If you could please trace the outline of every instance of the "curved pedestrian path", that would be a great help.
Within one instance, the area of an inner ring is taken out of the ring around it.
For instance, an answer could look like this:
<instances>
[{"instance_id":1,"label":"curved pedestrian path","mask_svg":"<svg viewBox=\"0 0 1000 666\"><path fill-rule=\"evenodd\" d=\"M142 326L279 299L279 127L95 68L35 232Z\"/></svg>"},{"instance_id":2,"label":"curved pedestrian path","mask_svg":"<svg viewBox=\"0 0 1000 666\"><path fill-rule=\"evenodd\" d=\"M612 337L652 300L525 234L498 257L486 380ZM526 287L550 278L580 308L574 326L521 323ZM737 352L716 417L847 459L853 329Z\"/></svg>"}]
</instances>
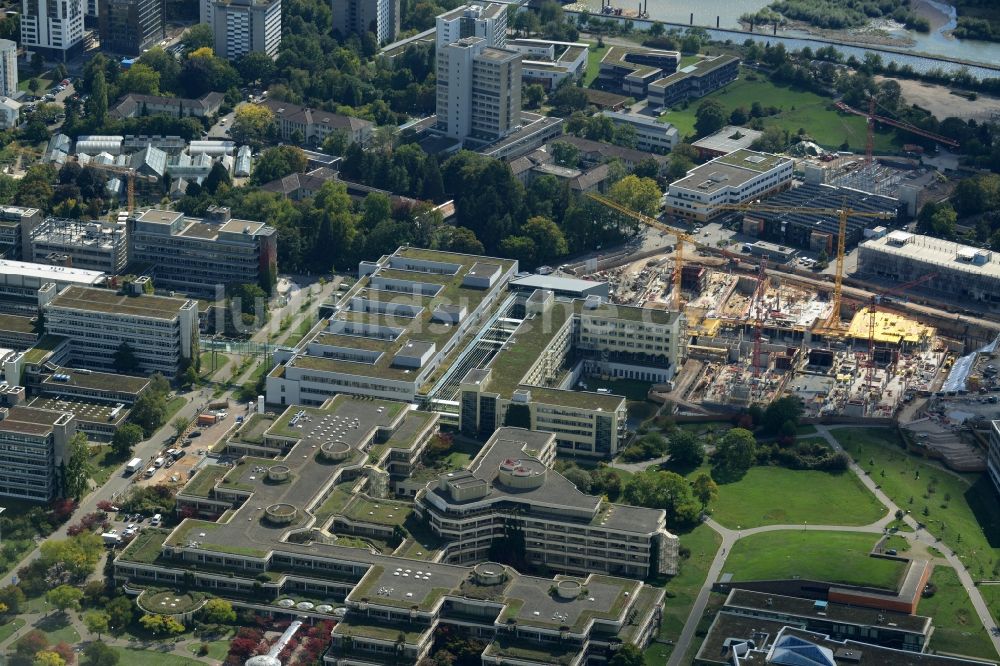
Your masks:
<instances>
[{"instance_id":1,"label":"curved pedestrian path","mask_svg":"<svg viewBox=\"0 0 1000 666\"><path fill-rule=\"evenodd\" d=\"M705 523L721 536L722 542L713 560L704 584L697 597L668 661L668 666L681 666L695 636L696 629L706 610L712 587L722 573L728 555L739 539L758 533L788 530L803 530L802 524L782 525L772 525L736 530L727 528L708 517ZM917 522L908 513L902 520L915 531L911 533L898 532L898 535L925 548L932 546L942 553L944 559L934 557L932 564L952 566L996 649L1000 655L1000 638L991 631L995 624L988 608L973 580L956 554L924 529L919 528ZM821 531L858 532L876 534L882 534L895 517L899 508L851 458L849 468L886 508L886 515L876 522L863 526L823 525L810 525L807 529ZM829 430L852 426L829 426L817 425L815 434L809 437L821 436L835 451L847 453Z\"/></svg>"}]
</instances>

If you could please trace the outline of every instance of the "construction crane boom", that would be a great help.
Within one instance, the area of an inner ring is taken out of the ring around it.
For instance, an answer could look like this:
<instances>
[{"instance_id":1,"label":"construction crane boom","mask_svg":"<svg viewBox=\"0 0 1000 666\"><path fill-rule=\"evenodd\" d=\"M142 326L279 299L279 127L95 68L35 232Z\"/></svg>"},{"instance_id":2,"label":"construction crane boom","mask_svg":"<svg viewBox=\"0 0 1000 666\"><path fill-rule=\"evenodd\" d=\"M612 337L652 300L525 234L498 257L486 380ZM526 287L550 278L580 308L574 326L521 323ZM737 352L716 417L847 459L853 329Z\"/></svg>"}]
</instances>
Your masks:
<instances>
[{"instance_id":1,"label":"construction crane boom","mask_svg":"<svg viewBox=\"0 0 1000 666\"><path fill-rule=\"evenodd\" d=\"M151 183L159 182L157 176L138 173L134 168L125 166L110 164L104 164L92 162L83 166L118 174L126 176L127 180L127 207L129 214L133 213L135 208L135 183L136 179Z\"/></svg>"},{"instance_id":2,"label":"construction crane boom","mask_svg":"<svg viewBox=\"0 0 1000 666\"><path fill-rule=\"evenodd\" d=\"M836 102L835 107L844 112L863 117L871 121L876 121L880 123L898 128L948 146L954 148L958 148L961 144L959 142L935 133L924 130L911 124L892 119L884 116L877 115L872 112L867 112L856 109L843 102Z\"/></svg>"}]
</instances>

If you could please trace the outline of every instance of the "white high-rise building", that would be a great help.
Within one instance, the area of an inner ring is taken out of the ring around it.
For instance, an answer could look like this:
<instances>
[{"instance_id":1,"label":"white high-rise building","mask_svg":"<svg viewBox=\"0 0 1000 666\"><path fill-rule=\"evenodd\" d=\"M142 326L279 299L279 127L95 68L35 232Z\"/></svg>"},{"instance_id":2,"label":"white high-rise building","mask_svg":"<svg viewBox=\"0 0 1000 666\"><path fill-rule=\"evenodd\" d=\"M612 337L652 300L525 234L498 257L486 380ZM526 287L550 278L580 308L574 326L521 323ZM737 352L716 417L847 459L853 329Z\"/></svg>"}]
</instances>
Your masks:
<instances>
[{"instance_id":1,"label":"white high-rise building","mask_svg":"<svg viewBox=\"0 0 1000 666\"><path fill-rule=\"evenodd\" d=\"M22 0L21 29L21 40L25 50L41 52L48 57L64 61L69 54L82 49L84 32L85 0Z\"/></svg>"},{"instance_id":2,"label":"white high-rise building","mask_svg":"<svg viewBox=\"0 0 1000 666\"><path fill-rule=\"evenodd\" d=\"M214 8L215 0L199 0L199 22L210 26L214 26Z\"/></svg>"},{"instance_id":3,"label":"white high-rise building","mask_svg":"<svg viewBox=\"0 0 1000 666\"><path fill-rule=\"evenodd\" d=\"M518 52L489 46L487 40L481 37L466 37L437 49L437 129L450 137L463 140L470 138L477 140L490 141L502 138L521 126L521 56Z\"/></svg>"},{"instance_id":4,"label":"white high-rise building","mask_svg":"<svg viewBox=\"0 0 1000 666\"><path fill-rule=\"evenodd\" d=\"M14 95L17 90L18 86L17 53L17 44L13 41L4 39L0 39L0 95L5 97Z\"/></svg>"},{"instance_id":5,"label":"white high-rise building","mask_svg":"<svg viewBox=\"0 0 1000 666\"><path fill-rule=\"evenodd\" d=\"M436 17L436 44L439 52L444 47L467 37L482 37L488 47L504 48L506 44L507 16L507 6L495 3L482 5L476 4L459 7Z\"/></svg>"},{"instance_id":6,"label":"white high-rise building","mask_svg":"<svg viewBox=\"0 0 1000 666\"><path fill-rule=\"evenodd\" d=\"M215 0L213 10L215 52L217 56L231 60L235 60L252 51L263 52L272 57L276 57L281 40L281 0Z\"/></svg>"},{"instance_id":7,"label":"white high-rise building","mask_svg":"<svg viewBox=\"0 0 1000 666\"><path fill-rule=\"evenodd\" d=\"M391 42L398 36L400 21L400 0L331 0L334 30L344 35L372 32L379 45Z\"/></svg>"}]
</instances>

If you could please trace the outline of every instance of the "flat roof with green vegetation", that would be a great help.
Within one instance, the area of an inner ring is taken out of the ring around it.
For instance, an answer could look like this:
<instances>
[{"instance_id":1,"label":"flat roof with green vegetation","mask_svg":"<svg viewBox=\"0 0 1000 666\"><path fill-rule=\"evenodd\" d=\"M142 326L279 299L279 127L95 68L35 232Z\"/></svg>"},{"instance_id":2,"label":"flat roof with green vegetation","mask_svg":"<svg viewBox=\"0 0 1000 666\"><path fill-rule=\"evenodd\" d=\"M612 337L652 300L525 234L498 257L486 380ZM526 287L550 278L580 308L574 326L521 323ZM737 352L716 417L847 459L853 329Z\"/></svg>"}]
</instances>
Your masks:
<instances>
[{"instance_id":1,"label":"flat roof with green vegetation","mask_svg":"<svg viewBox=\"0 0 1000 666\"><path fill-rule=\"evenodd\" d=\"M850 532L835 532L804 529L766 532L749 535L739 540L733 548L724 566L723 573L731 573L735 581L791 579L796 578L896 590L906 568L904 562L870 557L869 553L878 538L877 534Z\"/></svg>"},{"instance_id":2,"label":"flat roof with green vegetation","mask_svg":"<svg viewBox=\"0 0 1000 666\"><path fill-rule=\"evenodd\" d=\"M373 499L365 495L355 495L343 510L342 515L356 522L365 522L382 525L401 526L413 512L412 506L406 503Z\"/></svg>"},{"instance_id":3,"label":"flat roof with green vegetation","mask_svg":"<svg viewBox=\"0 0 1000 666\"><path fill-rule=\"evenodd\" d=\"M509 397L541 355L542 351L550 344L554 335L566 325L572 314L570 310L556 302L547 315L524 320L494 359L490 366L491 374L487 390Z\"/></svg>"},{"instance_id":4,"label":"flat roof with green vegetation","mask_svg":"<svg viewBox=\"0 0 1000 666\"><path fill-rule=\"evenodd\" d=\"M846 141L850 150L861 153L865 150L867 135L866 121L863 117L837 112L832 99L789 86L774 84L765 74L742 68L738 80L708 95L685 109L671 110L660 118L674 125L683 137L694 134L696 109L705 100L717 100L722 106L727 118L736 107L750 109L755 101L766 107L774 106L779 114L762 118L765 127L776 126L794 135L802 127L814 141L827 149L836 150ZM875 129L875 150L881 153L891 153L899 150L894 131Z\"/></svg>"},{"instance_id":5,"label":"flat roof with green vegetation","mask_svg":"<svg viewBox=\"0 0 1000 666\"><path fill-rule=\"evenodd\" d=\"M57 392L60 387L74 387L104 391L137 394L142 392L150 383L149 378L110 373L82 371L77 369L59 368L57 372L62 378L57 380L54 375L48 375L43 381L43 387L48 391Z\"/></svg>"},{"instance_id":6,"label":"flat roof with green vegetation","mask_svg":"<svg viewBox=\"0 0 1000 666\"><path fill-rule=\"evenodd\" d=\"M530 643L498 634L498 638L489 644L483 654L492 657L497 656L540 663L565 665L572 664L579 656L581 648L568 645L551 645L544 648L538 647L532 647Z\"/></svg>"},{"instance_id":7,"label":"flat roof with green vegetation","mask_svg":"<svg viewBox=\"0 0 1000 666\"><path fill-rule=\"evenodd\" d=\"M175 590L165 590L150 588L142 592L137 599L137 605L143 610L149 613L169 614L179 614L191 612L200 607L206 599L206 594L195 591L179 592Z\"/></svg>"},{"instance_id":8,"label":"flat roof with green vegetation","mask_svg":"<svg viewBox=\"0 0 1000 666\"><path fill-rule=\"evenodd\" d=\"M188 301L187 299L144 294L140 295L127 295L112 290L74 286L69 286L53 299L49 306L101 313L171 320L177 316L179 311Z\"/></svg>"},{"instance_id":9,"label":"flat roof with green vegetation","mask_svg":"<svg viewBox=\"0 0 1000 666\"><path fill-rule=\"evenodd\" d=\"M203 466L183 489L181 494L189 496L200 497L209 497L216 484L230 470L226 466L210 464Z\"/></svg>"},{"instance_id":10,"label":"flat roof with green vegetation","mask_svg":"<svg viewBox=\"0 0 1000 666\"><path fill-rule=\"evenodd\" d=\"M268 554L266 550L237 546L213 541L213 532L222 526L221 524L202 520L188 518L183 521L181 525L177 527L166 542L169 546L185 547L194 541L200 549L250 557L264 557Z\"/></svg>"},{"instance_id":11,"label":"flat roof with green vegetation","mask_svg":"<svg viewBox=\"0 0 1000 666\"><path fill-rule=\"evenodd\" d=\"M138 533L132 541L120 555L123 560L149 564L154 563L160 556L163 544L171 533L167 530L148 528Z\"/></svg>"},{"instance_id":12,"label":"flat roof with green vegetation","mask_svg":"<svg viewBox=\"0 0 1000 666\"><path fill-rule=\"evenodd\" d=\"M451 591L451 587L432 587L433 583L429 583L418 588L420 593L411 593L415 595L402 600L387 596L375 596L376 591L386 583L386 569L381 565L373 565L365 576L348 596L352 600L370 599L377 600L378 604L409 608L415 606L424 611L433 609L440 599Z\"/></svg>"},{"instance_id":13,"label":"flat roof with green vegetation","mask_svg":"<svg viewBox=\"0 0 1000 666\"><path fill-rule=\"evenodd\" d=\"M356 622L346 617L338 623L334 630L334 634L339 635L361 637L396 642L402 634L406 643L415 644L420 641L422 636L430 630L429 626L406 623L407 624L398 623L380 622L368 617L363 623Z\"/></svg>"},{"instance_id":14,"label":"flat roof with green vegetation","mask_svg":"<svg viewBox=\"0 0 1000 666\"><path fill-rule=\"evenodd\" d=\"M42 362L46 356L57 348L67 340L66 337L53 335L43 335L36 343L33 347L25 352L25 359L28 364L38 364Z\"/></svg>"},{"instance_id":15,"label":"flat roof with green vegetation","mask_svg":"<svg viewBox=\"0 0 1000 666\"><path fill-rule=\"evenodd\" d=\"M33 318L3 313L0 313L0 330L19 333L30 334L35 333L36 329L36 319Z\"/></svg>"},{"instance_id":16,"label":"flat roof with green vegetation","mask_svg":"<svg viewBox=\"0 0 1000 666\"><path fill-rule=\"evenodd\" d=\"M716 158L714 161L718 163L752 170L762 173L769 171L781 163L789 161L787 157L744 149L740 149L732 153Z\"/></svg>"}]
</instances>

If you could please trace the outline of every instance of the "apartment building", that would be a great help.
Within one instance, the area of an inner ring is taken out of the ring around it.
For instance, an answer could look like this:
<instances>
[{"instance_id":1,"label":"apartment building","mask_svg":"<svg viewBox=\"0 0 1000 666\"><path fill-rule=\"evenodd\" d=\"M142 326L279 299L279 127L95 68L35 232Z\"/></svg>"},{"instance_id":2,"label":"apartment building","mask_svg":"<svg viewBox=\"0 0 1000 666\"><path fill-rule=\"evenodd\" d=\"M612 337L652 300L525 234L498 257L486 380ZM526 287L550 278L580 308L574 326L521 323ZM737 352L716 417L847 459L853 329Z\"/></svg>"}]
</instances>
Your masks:
<instances>
[{"instance_id":1,"label":"apartment building","mask_svg":"<svg viewBox=\"0 0 1000 666\"><path fill-rule=\"evenodd\" d=\"M635 149L662 154L670 152L681 140L678 130L669 123L659 121L654 117L615 111L604 111L600 114L609 118L616 127L629 127L634 130L636 138Z\"/></svg>"},{"instance_id":2,"label":"apartment building","mask_svg":"<svg viewBox=\"0 0 1000 666\"><path fill-rule=\"evenodd\" d=\"M461 140L472 139L490 141L505 137L521 127L521 55L515 51L489 46L489 42L481 37L466 37L439 48L437 55L437 88L436 129L449 137Z\"/></svg>"},{"instance_id":3,"label":"apartment building","mask_svg":"<svg viewBox=\"0 0 1000 666\"><path fill-rule=\"evenodd\" d=\"M511 39L506 41L506 48L519 52L522 56L522 82L540 84L547 90L553 90L565 80L582 78L586 70L589 48L587 43L575 43L536 39Z\"/></svg>"},{"instance_id":4,"label":"apartment building","mask_svg":"<svg viewBox=\"0 0 1000 666\"><path fill-rule=\"evenodd\" d=\"M488 643L482 663L516 663L531 666L561 662L580 665L604 658L612 644L628 642L644 647L654 638L661 620L663 591L633 579L593 573L542 578L525 575L506 565L484 562L472 565L448 564L446 553L409 538L392 551L344 546L332 530L390 529L405 520L424 520L410 504L383 499L383 475L367 462L385 448L406 450L426 432L426 424L408 425L419 413L387 400L338 396L318 409L293 405L280 415L256 414L233 435L226 448L257 442L272 448L264 456L243 457L232 467L208 464L177 494L178 507L204 518L186 518L174 530L146 530L114 559L115 577L135 588L183 585L229 599L236 607L276 617L292 616L320 620L336 617L333 600L345 603L323 664L373 665L394 662L416 663L430 651L437 627L468 631ZM627 524L629 517L611 518L618 507L603 503L595 519L611 532L622 526L624 539L610 560L641 554L643 531ZM347 494L348 501L330 515L331 500ZM490 455L499 456L508 450L500 439ZM663 512L639 509L652 517L658 526ZM533 484L515 465L509 473ZM595 549L607 554L610 549L595 538ZM551 441L537 444L551 458ZM307 604L283 601L290 598L318 600ZM512 430L511 436L522 439L533 434ZM555 473L545 483L561 484ZM665 532L667 547L677 541Z\"/></svg>"},{"instance_id":5,"label":"apartment building","mask_svg":"<svg viewBox=\"0 0 1000 666\"><path fill-rule=\"evenodd\" d=\"M101 221L86 221L49 217L31 231L31 262L99 271L111 275L116 275L123 271L128 261L128 248L125 225Z\"/></svg>"},{"instance_id":6,"label":"apartment building","mask_svg":"<svg viewBox=\"0 0 1000 666\"><path fill-rule=\"evenodd\" d=\"M554 433L559 450L574 456L613 457L623 445L626 434L626 401L622 396L570 390L579 378L589 375L602 375L660 383L671 381L686 357L686 322L682 313L604 304L598 296L580 300L556 299L551 291L536 290L525 300L526 317L487 368L469 370L460 385L459 425L462 433L483 438L505 423L515 423L535 430Z\"/></svg>"},{"instance_id":7,"label":"apartment building","mask_svg":"<svg viewBox=\"0 0 1000 666\"><path fill-rule=\"evenodd\" d=\"M319 405L338 392L409 402L416 401L418 389L449 355L458 349L468 334L482 326L487 317L506 296L505 286L517 271L517 262L512 260L403 247L391 255L359 265L360 280L342 298L337 312L307 335L293 354L275 356L279 363L266 379L266 395L268 404L283 405L296 404Z\"/></svg>"},{"instance_id":8,"label":"apartment building","mask_svg":"<svg viewBox=\"0 0 1000 666\"><path fill-rule=\"evenodd\" d=\"M152 209L128 219L129 255L132 261L151 265L155 283L158 288L172 290L191 295L215 297L220 289L232 284L258 284L270 291L277 274L277 238L275 229L263 223L232 218L228 207L211 207L205 218L189 218L180 212Z\"/></svg>"},{"instance_id":9,"label":"apartment building","mask_svg":"<svg viewBox=\"0 0 1000 666\"><path fill-rule=\"evenodd\" d=\"M372 33L377 43L384 44L394 41L399 34L400 18L400 0L332 0L331 5L333 16L333 29L345 36L352 34Z\"/></svg>"},{"instance_id":10,"label":"apartment building","mask_svg":"<svg viewBox=\"0 0 1000 666\"><path fill-rule=\"evenodd\" d=\"M165 0L101 0L101 9L98 19L102 50L113 53L137 56L165 38Z\"/></svg>"},{"instance_id":11,"label":"apartment building","mask_svg":"<svg viewBox=\"0 0 1000 666\"><path fill-rule=\"evenodd\" d=\"M444 47L469 37L478 37L484 39L487 47L505 48L507 39L507 5L496 3L477 4L479 3L457 7L436 17L436 46L439 54Z\"/></svg>"},{"instance_id":12,"label":"apartment building","mask_svg":"<svg viewBox=\"0 0 1000 666\"><path fill-rule=\"evenodd\" d=\"M791 186L793 175L793 161L785 157L743 149L715 159L694 168L683 178L671 184L666 195L665 212L669 215L699 222L709 221L727 212L721 205L746 203L781 191Z\"/></svg>"},{"instance_id":13,"label":"apartment building","mask_svg":"<svg viewBox=\"0 0 1000 666\"><path fill-rule=\"evenodd\" d=\"M17 47L16 41L0 39L0 96L5 97L10 97L14 95L18 92Z\"/></svg>"},{"instance_id":14,"label":"apartment building","mask_svg":"<svg viewBox=\"0 0 1000 666\"><path fill-rule=\"evenodd\" d=\"M704 58L667 76L651 81L648 86L648 99L651 107L668 108L688 100L700 98L736 80L739 73L740 60L734 56L721 55L713 58Z\"/></svg>"},{"instance_id":15,"label":"apartment building","mask_svg":"<svg viewBox=\"0 0 1000 666\"><path fill-rule=\"evenodd\" d=\"M21 32L21 43L25 50L33 52L37 51L54 60L64 61L83 50L85 0L21 0L20 28Z\"/></svg>"},{"instance_id":16,"label":"apartment building","mask_svg":"<svg viewBox=\"0 0 1000 666\"><path fill-rule=\"evenodd\" d=\"M230 60L236 60L250 52L262 52L273 58L276 57L281 40L281 0L215 0L212 12L213 16L215 55Z\"/></svg>"},{"instance_id":17,"label":"apartment building","mask_svg":"<svg viewBox=\"0 0 1000 666\"><path fill-rule=\"evenodd\" d=\"M297 131L308 145L321 146L328 135L338 132L343 132L348 144L359 143L366 146L371 137L375 126L372 122L359 118L339 114L321 109L308 108L282 101L270 99L260 104L266 107L273 113L282 139L289 141Z\"/></svg>"},{"instance_id":18,"label":"apartment building","mask_svg":"<svg viewBox=\"0 0 1000 666\"><path fill-rule=\"evenodd\" d=\"M11 98L0 96L0 129L12 129L16 127L20 124L20 115L23 104Z\"/></svg>"},{"instance_id":19,"label":"apartment building","mask_svg":"<svg viewBox=\"0 0 1000 666\"><path fill-rule=\"evenodd\" d=\"M604 89L615 91L639 99L646 97L651 83L675 72L680 62L680 52L636 47L610 46L600 62L599 82Z\"/></svg>"},{"instance_id":20,"label":"apartment building","mask_svg":"<svg viewBox=\"0 0 1000 666\"><path fill-rule=\"evenodd\" d=\"M487 561L491 546L506 533L512 520L524 533L527 559L534 566L576 575L599 573L637 578L677 572L678 538L666 531L664 511L614 504L579 491L573 484L551 468L556 454L556 436L550 433L507 427L497 429L466 469L445 474L428 484L416 499L417 514L426 519L434 533L449 542L448 561L458 563Z\"/></svg>"},{"instance_id":21,"label":"apartment building","mask_svg":"<svg viewBox=\"0 0 1000 666\"><path fill-rule=\"evenodd\" d=\"M46 502L63 495L58 469L66 462L68 443L77 430L73 415L65 412L18 406L0 409L0 496L35 502Z\"/></svg>"},{"instance_id":22,"label":"apartment building","mask_svg":"<svg viewBox=\"0 0 1000 666\"><path fill-rule=\"evenodd\" d=\"M0 206L0 255L7 259L18 260L31 257L31 234L35 227L42 222L42 213L39 209L14 206Z\"/></svg>"},{"instance_id":23,"label":"apartment building","mask_svg":"<svg viewBox=\"0 0 1000 666\"><path fill-rule=\"evenodd\" d=\"M110 290L71 286L57 293L55 285L47 284L39 291L39 303L44 313L45 334L69 338L69 365L95 370L114 372L116 356L124 343L131 349L138 363L137 371L147 375L158 372L169 378L175 377L198 354L199 338L197 301L143 294L143 277L131 285L128 294Z\"/></svg>"}]
</instances>

